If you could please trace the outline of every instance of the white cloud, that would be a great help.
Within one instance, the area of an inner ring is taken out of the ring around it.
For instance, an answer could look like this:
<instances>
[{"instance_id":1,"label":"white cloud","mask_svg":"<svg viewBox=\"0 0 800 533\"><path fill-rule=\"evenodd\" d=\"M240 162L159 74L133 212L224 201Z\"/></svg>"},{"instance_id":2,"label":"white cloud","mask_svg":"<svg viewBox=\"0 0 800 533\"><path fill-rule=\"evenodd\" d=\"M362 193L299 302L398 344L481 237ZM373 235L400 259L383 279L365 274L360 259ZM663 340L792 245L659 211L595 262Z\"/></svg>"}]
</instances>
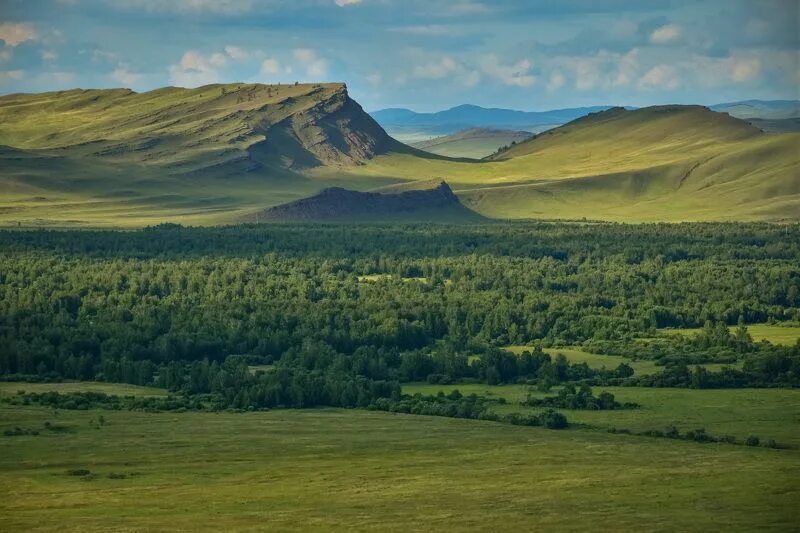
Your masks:
<instances>
[{"instance_id":1,"label":"white cloud","mask_svg":"<svg viewBox=\"0 0 800 533\"><path fill-rule=\"evenodd\" d=\"M565 77L561 71L556 70L550 74L548 82L546 87L548 92L553 92L559 89L564 85L566 81Z\"/></svg>"},{"instance_id":2,"label":"white cloud","mask_svg":"<svg viewBox=\"0 0 800 533\"><path fill-rule=\"evenodd\" d=\"M414 66L413 73L414 77L426 79L442 79L454 73L459 70L459 65L451 56L442 56L441 58Z\"/></svg>"},{"instance_id":3,"label":"white cloud","mask_svg":"<svg viewBox=\"0 0 800 533\"><path fill-rule=\"evenodd\" d=\"M761 72L761 61L757 58L731 58L731 77L733 81L740 82L746 82L751 80Z\"/></svg>"},{"instance_id":4,"label":"white cloud","mask_svg":"<svg viewBox=\"0 0 800 533\"><path fill-rule=\"evenodd\" d=\"M35 39L37 35L35 29L31 24L23 23L0 23L0 40L4 41L7 46L15 47L24 42Z\"/></svg>"},{"instance_id":5,"label":"white cloud","mask_svg":"<svg viewBox=\"0 0 800 533\"><path fill-rule=\"evenodd\" d=\"M455 33L455 29L451 26L436 24L431 24L429 25L418 25L402 26L391 28L389 28L389 31L402 33L406 33L414 35L433 36L451 35Z\"/></svg>"},{"instance_id":6,"label":"white cloud","mask_svg":"<svg viewBox=\"0 0 800 533\"><path fill-rule=\"evenodd\" d=\"M619 56L617 63L617 71L616 76L613 82L613 86L626 86L632 83L635 79L637 74L639 61L639 50L635 48L628 52Z\"/></svg>"},{"instance_id":7,"label":"white cloud","mask_svg":"<svg viewBox=\"0 0 800 533\"><path fill-rule=\"evenodd\" d=\"M501 63L497 56L493 55L489 55L481 58L480 65L483 73L490 77L495 78L505 85L521 87L529 87L534 85L536 81L536 77L531 73L532 63L527 59L523 59L513 64L505 65Z\"/></svg>"},{"instance_id":8,"label":"white cloud","mask_svg":"<svg viewBox=\"0 0 800 533\"><path fill-rule=\"evenodd\" d=\"M249 57L249 53L245 50L241 48L236 46L229 45L224 48L225 53L232 59L236 61L243 61Z\"/></svg>"},{"instance_id":9,"label":"white cloud","mask_svg":"<svg viewBox=\"0 0 800 533\"><path fill-rule=\"evenodd\" d=\"M366 81L367 79L368 83L374 87L381 85L382 81L382 75L379 73L375 72L370 74L366 76Z\"/></svg>"},{"instance_id":10,"label":"white cloud","mask_svg":"<svg viewBox=\"0 0 800 533\"><path fill-rule=\"evenodd\" d=\"M195 87L219 82L221 77L219 71L228 65L230 60L241 61L249 57L249 53L241 48L229 45L221 52L216 52L206 55L194 50L185 51L178 64L174 64L169 67L171 83L178 86ZM133 74L128 71L128 75Z\"/></svg>"},{"instance_id":11,"label":"white cloud","mask_svg":"<svg viewBox=\"0 0 800 533\"><path fill-rule=\"evenodd\" d=\"M0 86L11 81L15 81L20 80L24 77L24 71L20 70L13 70L9 71L0 71Z\"/></svg>"},{"instance_id":12,"label":"white cloud","mask_svg":"<svg viewBox=\"0 0 800 533\"><path fill-rule=\"evenodd\" d=\"M170 77L170 81L173 85L188 87L195 87L219 82L219 77L217 69L219 59L212 61L213 56L207 57L196 51L191 50L184 53L179 64L174 64L169 67Z\"/></svg>"},{"instance_id":13,"label":"white cloud","mask_svg":"<svg viewBox=\"0 0 800 533\"><path fill-rule=\"evenodd\" d=\"M267 76L273 75L277 74L281 72L281 68L280 64L276 59L272 58L267 58L262 61L260 69L261 74Z\"/></svg>"},{"instance_id":14,"label":"white cloud","mask_svg":"<svg viewBox=\"0 0 800 533\"><path fill-rule=\"evenodd\" d=\"M139 79L141 79L141 74L135 73L130 71L127 65L121 64L112 72L112 78L117 81L126 86L131 86L136 84Z\"/></svg>"},{"instance_id":15,"label":"white cloud","mask_svg":"<svg viewBox=\"0 0 800 533\"><path fill-rule=\"evenodd\" d=\"M680 37L681 29L678 25L672 24L668 24L655 29L650 35L650 42L654 44L666 44L675 41Z\"/></svg>"},{"instance_id":16,"label":"white cloud","mask_svg":"<svg viewBox=\"0 0 800 533\"><path fill-rule=\"evenodd\" d=\"M46 51L42 51L41 56L44 61L53 61L57 58L57 54L54 52L50 50L44 50Z\"/></svg>"},{"instance_id":17,"label":"white cloud","mask_svg":"<svg viewBox=\"0 0 800 533\"><path fill-rule=\"evenodd\" d=\"M0 49L0 63L7 62L12 58L12 52L10 48L2 48L4 49Z\"/></svg>"},{"instance_id":18,"label":"white cloud","mask_svg":"<svg viewBox=\"0 0 800 533\"><path fill-rule=\"evenodd\" d=\"M225 15L237 15L251 11L254 6L254 0L124 0L121 4L124 8L149 12L188 13L194 13L201 14L203 13Z\"/></svg>"},{"instance_id":19,"label":"white cloud","mask_svg":"<svg viewBox=\"0 0 800 533\"><path fill-rule=\"evenodd\" d=\"M661 64L655 66L646 72L640 80L638 84L640 88L647 89L665 89L669 90L677 88L680 83L678 78L678 74L675 68L669 65Z\"/></svg>"},{"instance_id":20,"label":"white cloud","mask_svg":"<svg viewBox=\"0 0 800 533\"><path fill-rule=\"evenodd\" d=\"M294 59L302 65L305 69L306 75L311 79L308 81L318 81L327 76L328 64L326 60L318 55L316 51L308 48L298 48L293 51Z\"/></svg>"},{"instance_id":21,"label":"white cloud","mask_svg":"<svg viewBox=\"0 0 800 533\"><path fill-rule=\"evenodd\" d=\"M341 7L360 4L363 0L334 0L336 5Z\"/></svg>"}]
</instances>

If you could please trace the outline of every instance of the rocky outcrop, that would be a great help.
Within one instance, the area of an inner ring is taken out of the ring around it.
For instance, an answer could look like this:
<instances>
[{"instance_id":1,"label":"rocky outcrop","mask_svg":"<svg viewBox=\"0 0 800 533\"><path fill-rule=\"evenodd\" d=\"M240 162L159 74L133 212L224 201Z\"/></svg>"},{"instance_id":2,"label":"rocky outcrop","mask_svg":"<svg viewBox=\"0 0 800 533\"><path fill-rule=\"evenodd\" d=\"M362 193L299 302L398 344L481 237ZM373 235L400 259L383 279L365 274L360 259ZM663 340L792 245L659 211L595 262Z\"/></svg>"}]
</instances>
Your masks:
<instances>
[{"instance_id":1,"label":"rocky outcrop","mask_svg":"<svg viewBox=\"0 0 800 533\"><path fill-rule=\"evenodd\" d=\"M416 214L424 213L435 218L437 214L477 216L462 205L460 201L446 182L442 181L436 186L418 190L401 190L397 192L359 192L336 187L328 188L313 196L284 204L265 210L258 215L257 220L288 221L338 220L396 218L400 215L406 215L411 219Z\"/></svg>"}]
</instances>

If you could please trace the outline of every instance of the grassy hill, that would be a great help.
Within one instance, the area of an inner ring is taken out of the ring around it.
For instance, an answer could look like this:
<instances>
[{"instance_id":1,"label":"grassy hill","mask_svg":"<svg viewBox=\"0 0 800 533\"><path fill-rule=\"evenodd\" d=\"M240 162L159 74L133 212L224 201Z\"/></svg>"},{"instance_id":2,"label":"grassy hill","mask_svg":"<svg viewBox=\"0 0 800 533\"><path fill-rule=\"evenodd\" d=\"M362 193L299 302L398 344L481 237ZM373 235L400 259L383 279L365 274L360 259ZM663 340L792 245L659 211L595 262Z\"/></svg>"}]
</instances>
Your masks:
<instances>
[{"instance_id":1,"label":"grassy hill","mask_svg":"<svg viewBox=\"0 0 800 533\"><path fill-rule=\"evenodd\" d=\"M501 147L524 141L533 134L525 131L503 130L488 128L471 128L451 135L443 136L424 141L412 143L412 146L428 152L448 157L480 159L493 154Z\"/></svg>"},{"instance_id":2,"label":"grassy hill","mask_svg":"<svg viewBox=\"0 0 800 533\"><path fill-rule=\"evenodd\" d=\"M247 84L213 85L192 89L170 87L140 94L126 89L100 90L75 90L38 94L17 94L0 97L0 221L9 224L136 226L166 220L201 224L233 221L239 214L312 194L324 186L345 186L358 189L377 187L387 182L360 179L353 183L334 179L323 183L307 180L302 171L318 165L339 166L357 165L379 153L413 150L390 138L348 95L344 84L325 84L269 85Z\"/></svg>"},{"instance_id":3,"label":"grassy hill","mask_svg":"<svg viewBox=\"0 0 800 533\"><path fill-rule=\"evenodd\" d=\"M777 135L765 133L746 122L699 106L660 106L629 111L619 108L593 114L536 136L481 163L451 162L418 159L405 154L378 156L362 167L347 170L348 175L363 174L388 178L445 177L466 205L486 216L502 218L582 218L626 221L755 220L797 219L800 212L800 135L793 133ZM321 174L328 174L328 169L319 169Z\"/></svg>"},{"instance_id":4,"label":"grassy hill","mask_svg":"<svg viewBox=\"0 0 800 533\"><path fill-rule=\"evenodd\" d=\"M797 219L800 212L800 133L768 134L744 121L697 106L666 106L627 111L619 107L595 113L533 137L491 157L489 161L458 160L421 151L395 141L349 96L343 83L288 85L229 84L187 89L170 87L141 94L126 89L76 90L37 94L17 94L0 97L0 223L9 226L139 226L167 221L195 225L233 223L270 207L307 197L333 186L361 192L404 182L446 179L465 206L491 218L583 218L627 221L732 220Z\"/></svg>"}]
</instances>

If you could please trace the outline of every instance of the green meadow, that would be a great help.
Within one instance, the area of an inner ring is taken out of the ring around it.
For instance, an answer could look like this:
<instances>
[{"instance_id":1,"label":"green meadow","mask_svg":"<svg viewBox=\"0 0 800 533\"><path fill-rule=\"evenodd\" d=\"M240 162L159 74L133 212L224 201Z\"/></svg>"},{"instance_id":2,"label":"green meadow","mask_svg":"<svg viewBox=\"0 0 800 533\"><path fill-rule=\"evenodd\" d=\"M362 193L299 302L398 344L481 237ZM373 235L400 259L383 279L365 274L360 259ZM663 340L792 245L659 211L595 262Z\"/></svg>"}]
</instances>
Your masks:
<instances>
[{"instance_id":1,"label":"green meadow","mask_svg":"<svg viewBox=\"0 0 800 533\"><path fill-rule=\"evenodd\" d=\"M766 340L773 344L777 344L790 346L800 341L800 325L786 324L749 324L747 328L754 341ZM679 335L694 336L701 332L702 328L663 328L658 330L659 333L669 335ZM728 329L734 330L736 326L732 326Z\"/></svg>"},{"instance_id":2,"label":"green meadow","mask_svg":"<svg viewBox=\"0 0 800 533\"><path fill-rule=\"evenodd\" d=\"M661 369L652 360L644 360L634 361L626 357L617 355L597 354L592 353L573 347L553 347L546 350L554 357L561 353L572 363L586 363L589 367L598 369L605 368L609 370L613 369L623 363L630 365L634 369L635 375L651 374ZM532 348L528 346L518 345L504 347L513 353L519 354L526 350L530 351Z\"/></svg>"},{"instance_id":3,"label":"green meadow","mask_svg":"<svg viewBox=\"0 0 800 533\"><path fill-rule=\"evenodd\" d=\"M334 409L282 410L247 413L152 413L101 411L55 411L44 408L1 405L0 430L16 427L41 429L41 434L0 438L0 529L6 531L195 530L448 530L479 531L496 527L501 515L503 530L580 529L675 531L723 528L730 531L789 530L796 522L795 506L800 488L800 456L797 451L653 439L578 428L559 431L479 421ZM58 433L44 430L45 421L67 429Z\"/></svg>"},{"instance_id":4,"label":"green meadow","mask_svg":"<svg viewBox=\"0 0 800 533\"><path fill-rule=\"evenodd\" d=\"M605 391L613 393L617 401L638 403L641 407L636 409L599 411L561 409L570 421L603 431L613 428L635 431L662 430L669 425L684 431L704 428L714 436L731 435L742 441L752 434L763 440L773 439L780 444L800 447L800 391L792 389L690 389L623 387L592 387L595 395ZM448 393L457 388L462 394L475 394L505 399L507 403L494 405L493 409L499 413L522 412L537 412L541 409L520 405L530 394L538 398L553 395L557 392L544 393L526 385L497 385L475 384L442 385L434 384L407 384L402 387L405 394L435 394L441 391Z\"/></svg>"}]
</instances>

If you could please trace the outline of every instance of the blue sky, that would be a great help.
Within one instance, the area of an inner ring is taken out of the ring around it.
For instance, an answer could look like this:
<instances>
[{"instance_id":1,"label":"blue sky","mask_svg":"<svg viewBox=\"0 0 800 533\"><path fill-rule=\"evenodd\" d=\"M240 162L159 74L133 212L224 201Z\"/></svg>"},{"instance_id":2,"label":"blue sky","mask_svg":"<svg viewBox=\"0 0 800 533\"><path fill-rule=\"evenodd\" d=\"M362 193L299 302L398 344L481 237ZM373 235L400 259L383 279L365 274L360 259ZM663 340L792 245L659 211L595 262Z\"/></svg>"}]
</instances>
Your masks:
<instances>
[{"instance_id":1,"label":"blue sky","mask_svg":"<svg viewBox=\"0 0 800 533\"><path fill-rule=\"evenodd\" d=\"M141 91L168 85L191 86L221 82L347 81L351 93L368 111L384 107L407 107L420 111L436 110L463 103L530 110L598 104L647 105L662 103L714 103L752 98L771 99L800 99L799 0L283 0L0 0L0 93L45 91L69 88L128 87Z\"/></svg>"}]
</instances>

